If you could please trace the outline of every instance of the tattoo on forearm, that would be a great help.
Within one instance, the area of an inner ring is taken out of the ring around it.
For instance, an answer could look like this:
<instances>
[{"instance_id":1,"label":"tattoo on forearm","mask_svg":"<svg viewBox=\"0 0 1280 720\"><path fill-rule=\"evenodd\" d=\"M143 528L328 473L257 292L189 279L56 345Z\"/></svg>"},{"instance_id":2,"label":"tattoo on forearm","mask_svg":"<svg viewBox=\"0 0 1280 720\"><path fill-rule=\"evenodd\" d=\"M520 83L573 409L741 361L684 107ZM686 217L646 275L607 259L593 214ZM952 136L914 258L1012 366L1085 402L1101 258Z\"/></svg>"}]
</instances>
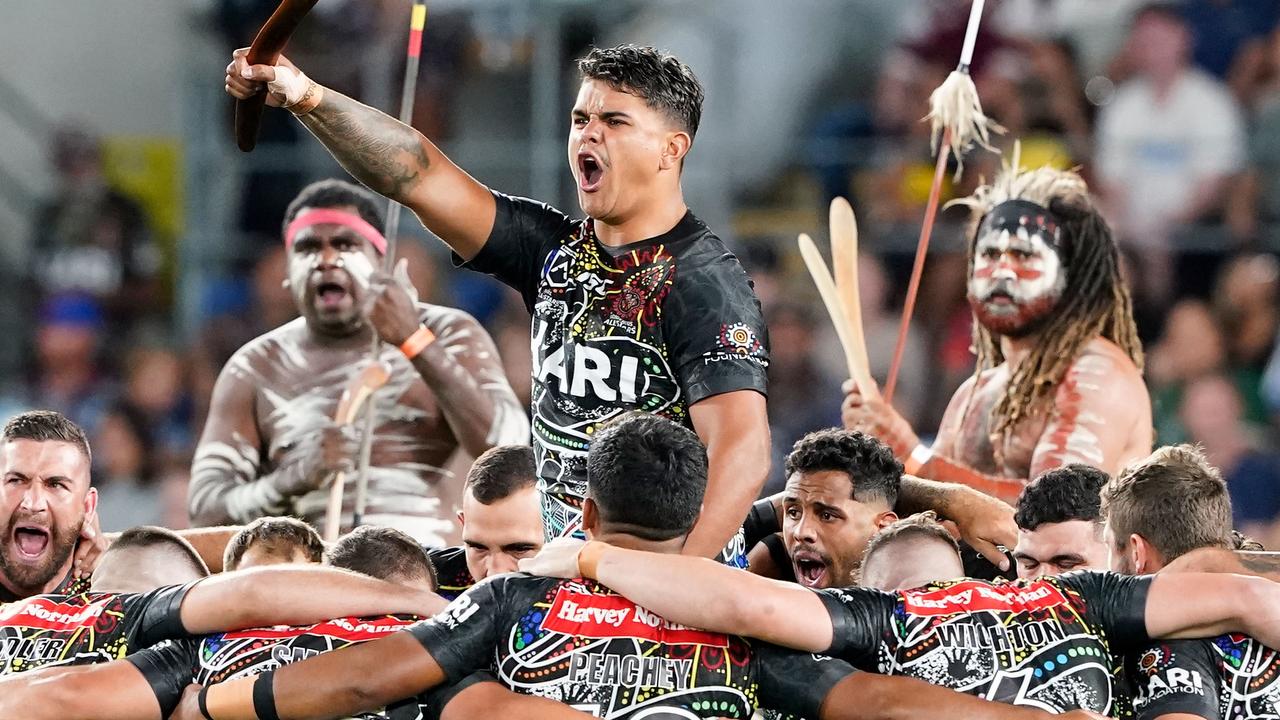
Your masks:
<instances>
[{"instance_id":1,"label":"tattoo on forearm","mask_svg":"<svg viewBox=\"0 0 1280 720\"><path fill-rule=\"evenodd\" d=\"M373 190L397 201L421 181L431 162L423 139L417 131L387 115L334 91L328 91L318 108L299 119L326 147L346 170Z\"/></svg>"}]
</instances>

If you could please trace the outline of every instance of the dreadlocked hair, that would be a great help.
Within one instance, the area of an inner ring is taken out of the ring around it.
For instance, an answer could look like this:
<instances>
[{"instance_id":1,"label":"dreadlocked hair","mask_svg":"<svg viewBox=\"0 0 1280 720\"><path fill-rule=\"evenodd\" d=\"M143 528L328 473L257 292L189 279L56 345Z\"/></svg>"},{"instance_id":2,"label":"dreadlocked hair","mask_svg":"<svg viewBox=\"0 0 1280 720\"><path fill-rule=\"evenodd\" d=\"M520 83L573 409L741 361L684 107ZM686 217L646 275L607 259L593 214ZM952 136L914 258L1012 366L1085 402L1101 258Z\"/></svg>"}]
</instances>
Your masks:
<instances>
[{"instance_id":1,"label":"dreadlocked hair","mask_svg":"<svg viewBox=\"0 0 1280 720\"><path fill-rule=\"evenodd\" d=\"M979 187L972 196L949 202L971 208L973 219L967 246L968 273L972 277L978 226L984 216L1000 203L1021 198L1047 207L1057 217L1059 229L1059 253L1068 278L1059 305L1039 334L1039 340L1028 356L1014 368L1005 391L992 410L991 436L1005 440L1020 421L1046 412L1052 407L1054 392L1085 345L1099 335L1116 344L1141 371L1144 357L1133 317L1131 297L1120 273L1119 253L1110 229L1089 198L1086 183L1075 171L1063 171L1048 167L1023 172L1019 167L1020 146L1015 144L1013 156L992 184ZM980 323L973 322L973 350L977 355L974 377L1005 362L998 338ZM993 443L1000 463L1004 442Z\"/></svg>"}]
</instances>

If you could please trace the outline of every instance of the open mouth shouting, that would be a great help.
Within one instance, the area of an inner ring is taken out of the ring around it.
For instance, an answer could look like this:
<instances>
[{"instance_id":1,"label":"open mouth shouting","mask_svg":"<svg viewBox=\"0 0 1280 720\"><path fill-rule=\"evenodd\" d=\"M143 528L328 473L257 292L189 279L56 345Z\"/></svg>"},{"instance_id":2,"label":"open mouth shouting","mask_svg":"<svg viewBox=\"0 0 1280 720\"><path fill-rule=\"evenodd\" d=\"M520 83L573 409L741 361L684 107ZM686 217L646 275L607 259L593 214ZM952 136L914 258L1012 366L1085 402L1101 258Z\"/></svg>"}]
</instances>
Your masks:
<instances>
[{"instance_id":1,"label":"open mouth shouting","mask_svg":"<svg viewBox=\"0 0 1280 720\"><path fill-rule=\"evenodd\" d=\"M15 526L11 540L15 551L14 555L22 562L33 564L40 562L50 547L51 543L51 534L48 528L33 524L22 524Z\"/></svg>"},{"instance_id":2,"label":"open mouth shouting","mask_svg":"<svg viewBox=\"0 0 1280 720\"><path fill-rule=\"evenodd\" d=\"M604 165L597 156L585 151L580 151L577 157L578 167L578 177L579 189L588 193L598 190L602 182L605 172Z\"/></svg>"},{"instance_id":3,"label":"open mouth shouting","mask_svg":"<svg viewBox=\"0 0 1280 720\"><path fill-rule=\"evenodd\" d=\"M794 573L798 583L808 588L819 588L826 587L826 582L829 572L829 564L823 556L815 552L803 550L797 550L792 556Z\"/></svg>"},{"instance_id":4,"label":"open mouth shouting","mask_svg":"<svg viewBox=\"0 0 1280 720\"><path fill-rule=\"evenodd\" d=\"M314 281L314 300L317 310L323 313L341 312L347 309L354 303L354 299L349 278L343 272L325 272Z\"/></svg>"}]
</instances>

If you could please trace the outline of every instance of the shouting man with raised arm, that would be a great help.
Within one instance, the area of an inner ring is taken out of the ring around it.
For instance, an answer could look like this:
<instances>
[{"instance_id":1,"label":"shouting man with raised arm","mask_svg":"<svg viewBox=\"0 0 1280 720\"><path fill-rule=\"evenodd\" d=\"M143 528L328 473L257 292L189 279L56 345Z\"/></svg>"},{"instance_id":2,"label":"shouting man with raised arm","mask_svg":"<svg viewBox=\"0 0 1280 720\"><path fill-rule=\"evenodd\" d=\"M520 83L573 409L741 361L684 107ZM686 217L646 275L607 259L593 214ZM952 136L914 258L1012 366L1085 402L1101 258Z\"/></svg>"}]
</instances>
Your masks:
<instances>
[{"instance_id":1,"label":"shouting man with raised arm","mask_svg":"<svg viewBox=\"0 0 1280 720\"><path fill-rule=\"evenodd\" d=\"M546 533L550 538L579 532L586 488L585 457L595 428L631 409L654 412L692 427L709 449L711 466L705 511L685 546L686 553L710 557L725 550L726 560L745 565L742 543L733 541L768 472L770 446L765 408L767 341L760 307L744 270L718 237L684 205L680 174L700 122L703 90L690 68L674 57L644 46L595 49L578 63L582 81L569 121L567 151L584 219L577 221L543 204L494 192L457 167L420 133L386 115L312 81L282 57L277 66L246 64L246 50L236 50L226 76L227 92L241 99L266 90L269 104L289 108L358 181L412 209L426 226L448 244L467 268L491 274L519 291L532 315L533 429Z\"/></svg>"},{"instance_id":2,"label":"shouting man with raised arm","mask_svg":"<svg viewBox=\"0 0 1280 720\"><path fill-rule=\"evenodd\" d=\"M454 529L451 508L457 482L444 467L458 449L474 457L495 444L528 442L528 423L503 371L494 343L477 321L459 310L419 302L402 264L394 278L374 270L387 248L378 199L362 187L330 179L307 186L287 208L283 231L288 263L287 282L301 316L239 348L223 369L214 388L209 416L193 460L189 500L191 515L196 524L246 523L263 516L292 514L318 525L324 519L333 473L354 470L359 442L353 427L333 422L344 389L369 365L369 344L375 332L382 341L379 360L390 368L390 380L370 400L376 419L369 472L367 522L396 528L431 546L443 546ZM347 484L343 526L351 525L355 482Z\"/></svg>"}]
</instances>

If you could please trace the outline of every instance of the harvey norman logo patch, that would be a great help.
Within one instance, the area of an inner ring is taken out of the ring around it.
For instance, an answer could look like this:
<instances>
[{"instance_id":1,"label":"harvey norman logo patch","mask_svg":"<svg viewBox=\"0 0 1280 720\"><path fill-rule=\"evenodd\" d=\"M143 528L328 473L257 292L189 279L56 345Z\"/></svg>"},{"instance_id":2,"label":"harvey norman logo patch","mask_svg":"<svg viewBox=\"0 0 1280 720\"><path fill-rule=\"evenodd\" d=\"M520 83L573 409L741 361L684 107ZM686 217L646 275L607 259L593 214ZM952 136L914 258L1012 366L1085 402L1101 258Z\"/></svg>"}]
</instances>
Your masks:
<instances>
[{"instance_id":1,"label":"harvey norman logo patch","mask_svg":"<svg viewBox=\"0 0 1280 720\"><path fill-rule=\"evenodd\" d=\"M725 635L688 628L668 621L620 596L579 593L562 587L558 591L542 623L542 629L575 636L595 638L631 638L645 640L667 645L693 644L728 648L728 639Z\"/></svg>"},{"instance_id":2,"label":"harvey norman logo patch","mask_svg":"<svg viewBox=\"0 0 1280 720\"><path fill-rule=\"evenodd\" d=\"M944 615L972 611L1019 612L1039 610L1066 604L1068 599L1054 586L1044 582L1035 583L1027 587L1012 585L995 585L973 581L966 581L941 589L929 591L903 591L904 610L917 615Z\"/></svg>"}]
</instances>

